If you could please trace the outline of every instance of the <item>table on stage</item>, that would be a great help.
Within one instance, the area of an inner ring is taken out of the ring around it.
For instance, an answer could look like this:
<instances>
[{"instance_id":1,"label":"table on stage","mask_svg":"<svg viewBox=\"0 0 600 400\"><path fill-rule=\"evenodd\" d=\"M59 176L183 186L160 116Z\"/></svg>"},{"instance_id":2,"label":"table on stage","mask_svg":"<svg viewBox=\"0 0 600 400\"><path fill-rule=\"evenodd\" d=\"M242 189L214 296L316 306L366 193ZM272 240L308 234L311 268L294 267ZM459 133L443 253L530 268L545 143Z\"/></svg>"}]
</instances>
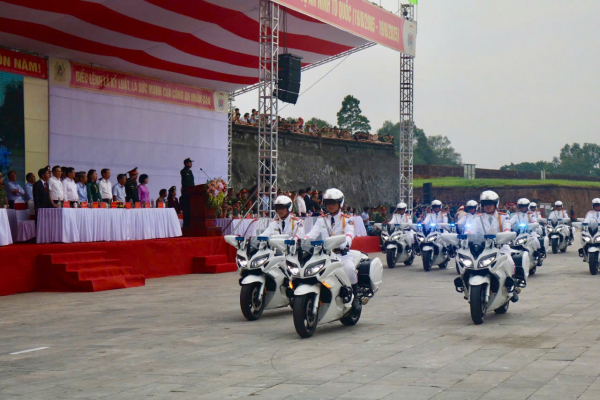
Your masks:
<instances>
[{"instance_id":1,"label":"table on stage","mask_svg":"<svg viewBox=\"0 0 600 400\"><path fill-rule=\"evenodd\" d=\"M17 242L19 239L18 237L19 225L23 225L23 223L30 221L30 214L29 210L22 210L8 209L7 212L10 228L12 236L13 243Z\"/></svg>"},{"instance_id":2,"label":"table on stage","mask_svg":"<svg viewBox=\"0 0 600 400\"><path fill-rule=\"evenodd\" d=\"M111 241L122 241L177 237L182 235L181 229L177 214L173 208L120 209L57 208L55 209L39 209L37 217L37 243L53 243L60 242L65 243Z\"/></svg>"},{"instance_id":3,"label":"table on stage","mask_svg":"<svg viewBox=\"0 0 600 400\"><path fill-rule=\"evenodd\" d=\"M4 246L12 244L13 242L10 224L8 214L8 210L4 208L0 208L0 246Z\"/></svg>"}]
</instances>

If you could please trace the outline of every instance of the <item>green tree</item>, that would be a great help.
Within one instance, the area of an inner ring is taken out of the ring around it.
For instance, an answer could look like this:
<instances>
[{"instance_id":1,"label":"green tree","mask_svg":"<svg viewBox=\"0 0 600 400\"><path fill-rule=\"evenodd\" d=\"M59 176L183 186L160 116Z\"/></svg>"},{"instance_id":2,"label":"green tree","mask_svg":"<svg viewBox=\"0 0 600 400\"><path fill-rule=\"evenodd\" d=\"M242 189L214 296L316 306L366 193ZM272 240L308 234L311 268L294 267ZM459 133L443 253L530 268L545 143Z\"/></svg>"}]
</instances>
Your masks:
<instances>
[{"instance_id":1,"label":"green tree","mask_svg":"<svg viewBox=\"0 0 600 400\"><path fill-rule=\"evenodd\" d=\"M371 131L370 121L364 116L362 114L360 107L360 101L351 95L347 95L342 102L341 110L337 114L337 123L340 128L348 130L353 133L357 131Z\"/></svg>"},{"instance_id":2,"label":"green tree","mask_svg":"<svg viewBox=\"0 0 600 400\"><path fill-rule=\"evenodd\" d=\"M460 154L456 152L452 146L450 140L445 136L437 135L435 136L431 136L427 138L427 142L433 153L435 158L433 162L434 165L438 165L457 166L462 164L462 158Z\"/></svg>"},{"instance_id":3,"label":"green tree","mask_svg":"<svg viewBox=\"0 0 600 400\"><path fill-rule=\"evenodd\" d=\"M324 127L326 127L331 128L332 126L330 123L324 120L315 117L311 117L305 124L308 125L315 125L320 129Z\"/></svg>"},{"instance_id":4,"label":"green tree","mask_svg":"<svg viewBox=\"0 0 600 400\"><path fill-rule=\"evenodd\" d=\"M385 120L382 127L377 130L377 134L380 138L388 134L392 135L394 137L394 141L395 151L399 153L400 135L400 124L399 122L395 124L391 121Z\"/></svg>"}]
</instances>

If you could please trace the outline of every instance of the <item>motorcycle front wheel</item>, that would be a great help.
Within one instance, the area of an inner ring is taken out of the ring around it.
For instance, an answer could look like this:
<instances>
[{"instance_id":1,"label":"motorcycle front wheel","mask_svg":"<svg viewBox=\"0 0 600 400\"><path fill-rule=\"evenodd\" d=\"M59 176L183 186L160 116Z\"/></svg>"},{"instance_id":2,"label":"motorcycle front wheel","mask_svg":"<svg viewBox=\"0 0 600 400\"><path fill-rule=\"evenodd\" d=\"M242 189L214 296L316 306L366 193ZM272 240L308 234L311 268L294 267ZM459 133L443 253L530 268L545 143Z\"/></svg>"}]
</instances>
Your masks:
<instances>
[{"instance_id":1,"label":"motorcycle front wheel","mask_svg":"<svg viewBox=\"0 0 600 400\"><path fill-rule=\"evenodd\" d=\"M387 262L388 268L394 268L396 264L396 251L393 249L388 249L386 255Z\"/></svg>"},{"instance_id":2,"label":"motorcycle front wheel","mask_svg":"<svg viewBox=\"0 0 600 400\"><path fill-rule=\"evenodd\" d=\"M592 252L594 253L589 253L589 269L591 274L593 275L597 275L599 270L598 263L598 259L599 253L597 252Z\"/></svg>"},{"instance_id":3,"label":"motorcycle front wheel","mask_svg":"<svg viewBox=\"0 0 600 400\"><path fill-rule=\"evenodd\" d=\"M428 272L431 270L432 264L431 266L433 256L432 251L424 251L422 253L423 267L426 272Z\"/></svg>"},{"instance_id":4,"label":"motorcycle front wheel","mask_svg":"<svg viewBox=\"0 0 600 400\"><path fill-rule=\"evenodd\" d=\"M471 315L473 322L477 325L484 323L485 314L487 310L487 305L485 302L485 286L479 285L477 286L472 286L470 290L470 307Z\"/></svg>"},{"instance_id":5,"label":"motorcycle front wheel","mask_svg":"<svg viewBox=\"0 0 600 400\"><path fill-rule=\"evenodd\" d=\"M260 289L261 285L258 281L248 285L243 285L240 294L240 304L241 310L245 318L250 321L258 320L261 316L265 307L264 296L259 300Z\"/></svg>"},{"instance_id":6,"label":"motorcycle front wheel","mask_svg":"<svg viewBox=\"0 0 600 400\"><path fill-rule=\"evenodd\" d=\"M554 239L553 241L552 239L552 250L553 254L557 254L558 252L558 240Z\"/></svg>"},{"instance_id":7,"label":"motorcycle front wheel","mask_svg":"<svg viewBox=\"0 0 600 400\"><path fill-rule=\"evenodd\" d=\"M317 328L318 320L318 307L316 313L313 312L316 294L309 294L307 295L298 296L294 298L293 315L294 325L296 330L300 337L304 338L308 338L312 336Z\"/></svg>"}]
</instances>

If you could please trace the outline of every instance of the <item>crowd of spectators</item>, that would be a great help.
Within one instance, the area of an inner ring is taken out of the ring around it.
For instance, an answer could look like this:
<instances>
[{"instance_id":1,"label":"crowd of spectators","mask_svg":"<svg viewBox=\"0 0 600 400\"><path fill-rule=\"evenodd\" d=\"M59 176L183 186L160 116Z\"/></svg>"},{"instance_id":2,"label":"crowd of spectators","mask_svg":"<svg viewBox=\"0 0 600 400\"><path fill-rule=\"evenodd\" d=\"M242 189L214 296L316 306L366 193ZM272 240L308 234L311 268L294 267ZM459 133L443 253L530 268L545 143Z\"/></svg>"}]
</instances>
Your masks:
<instances>
[{"instance_id":1,"label":"crowd of spectators","mask_svg":"<svg viewBox=\"0 0 600 400\"><path fill-rule=\"evenodd\" d=\"M383 144L393 144L395 138L391 135L373 135L368 132L360 131L353 133L348 130L338 128L337 126L331 127L324 127L320 128L315 124L305 124L303 118L293 119L287 120L280 116L278 127L278 131L284 133L292 133L310 136L353 141L378 143ZM264 120L264 116L259 116L258 111L253 109L251 113L246 113L242 116L236 107L233 122L233 123L239 125L258 126L259 118Z\"/></svg>"}]
</instances>

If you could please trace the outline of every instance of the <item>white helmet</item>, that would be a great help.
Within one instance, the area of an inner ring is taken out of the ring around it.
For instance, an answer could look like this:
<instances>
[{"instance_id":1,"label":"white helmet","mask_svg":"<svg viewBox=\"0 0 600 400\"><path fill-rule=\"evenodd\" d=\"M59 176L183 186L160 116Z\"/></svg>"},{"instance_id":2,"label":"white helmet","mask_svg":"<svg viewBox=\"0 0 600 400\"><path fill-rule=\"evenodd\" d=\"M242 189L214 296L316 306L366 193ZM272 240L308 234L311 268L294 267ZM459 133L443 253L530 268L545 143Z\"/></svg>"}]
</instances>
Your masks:
<instances>
[{"instance_id":1,"label":"white helmet","mask_svg":"<svg viewBox=\"0 0 600 400\"><path fill-rule=\"evenodd\" d=\"M344 204L344 194L339 189L331 188L326 190L323 196L323 201L329 200L333 200L337 201L340 205L340 209Z\"/></svg>"},{"instance_id":2,"label":"white helmet","mask_svg":"<svg viewBox=\"0 0 600 400\"><path fill-rule=\"evenodd\" d=\"M497 208L499 204L499 198L498 194L493 191L489 190L482 192L480 196L480 201L482 204L482 206L485 205L484 202L493 202Z\"/></svg>"},{"instance_id":3,"label":"white helmet","mask_svg":"<svg viewBox=\"0 0 600 400\"><path fill-rule=\"evenodd\" d=\"M530 201L526 198L522 198L517 201L517 206L519 207L524 206L528 207L530 203Z\"/></svg>"},{"instance_id":4,"label":"white helmet","mask_svg":"<svg viewBox=\"0 0 600 400\"><path fill-rule=\"evenodd\" d=\"M396 209L405 209L407 208L407 204L403 202L401 202L397 204Z\"/></svg>"},{"instance_id":5,"label":"white helmet","mask_svg":"<svg viewBox=\"0 0 600 400\"><path fill-rule=\"evenodd\" d=\"M600 198L594 198L592 201L592 206L596 205L600 205Z\"/></svg>"},{"instance_id":6,"label":"white helmet","mask_svg":"<svg viewBox=\"0 0 600 400\"><path fill-rule=\"evenodd\" d=\"M531 202L529 205L530 209L532 207L537 208L537 204L535 202Z\"/></svg>"},{"instance_id":7,"label":"white helmet","mask_svg":"<svg viewBox=\"0 0 600 400\"><path fill-rule=\"evenodd\" d=\"M288 212L291 212L293 208L292 200L287 196L283 195L280 195L275 199L274 206L280 205L287 206L288 210Z\"/></svg>"},{"instance_id":8,"label":"white helmet","mask_svg":"<svg viewBox=\"0 0 600 400\"><path fill-rule=\"evenodd\" d=\"M563 202L561 201L556 201L554 204L555 207L563 207Z\"/></svg>"},{"instance_id":9,"label":"white helmet","mask_svg":"<svg viewBox=\"0 0 600 400\"><path fill-rule=\"evenodd\" d=\"M475 207L475 209L478 205L477 201L473 200L469 200L468 202L467 200L466 207Z\"/></svg>"},{"instance_id":10,"label":"white helmet","mask_svg":"<svg viewBox=\"0 0 600 400\"><path fill-rule=\"evenodd\" d=\"M441 207L442 206L442 202L438 200L433 200L431 204L431 207L437 206Z\"/></svg>"}]
</instances>

